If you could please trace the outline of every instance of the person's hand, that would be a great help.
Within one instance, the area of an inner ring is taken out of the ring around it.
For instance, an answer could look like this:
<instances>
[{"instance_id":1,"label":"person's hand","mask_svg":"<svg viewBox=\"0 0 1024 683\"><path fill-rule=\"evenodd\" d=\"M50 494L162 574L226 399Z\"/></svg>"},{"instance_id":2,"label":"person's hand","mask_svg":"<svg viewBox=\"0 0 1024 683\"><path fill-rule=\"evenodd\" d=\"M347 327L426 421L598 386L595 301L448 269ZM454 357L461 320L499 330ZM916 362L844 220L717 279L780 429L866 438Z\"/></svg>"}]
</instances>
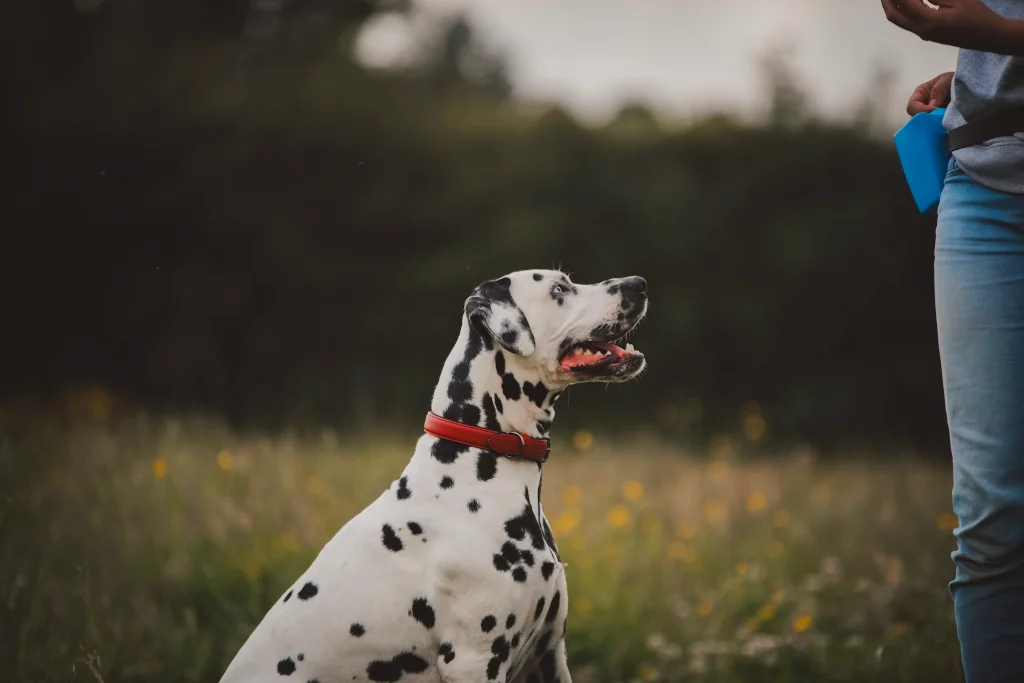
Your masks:
<instances>
[{"instance_id":1,"label":"person's hand","mask_svg":"<svg viewBox=\"0 0 1024 683\"><path fill-rule=\"evenodd\" d=\"M937 108L946 107L951 101L951 88L954 72L945 72L923 83L915 88L907 104L907 113L912 116L933 111Z\"/></svg>"},{"instance_id":2,"label":"person's hand","mask_svg":"<svg viewBox=\"0 0 1024 683\"><path fill-rule=\"evenodd\" d=\"M921 0L881 0L886 17L891 23L915 34L924 40L967 49L1013 55L1024 53L1024 45L1020 43L1024 22L1006 19L989 8L980 0L928 0L938 8L929 7Z\"/></svg>"}]
</instances>

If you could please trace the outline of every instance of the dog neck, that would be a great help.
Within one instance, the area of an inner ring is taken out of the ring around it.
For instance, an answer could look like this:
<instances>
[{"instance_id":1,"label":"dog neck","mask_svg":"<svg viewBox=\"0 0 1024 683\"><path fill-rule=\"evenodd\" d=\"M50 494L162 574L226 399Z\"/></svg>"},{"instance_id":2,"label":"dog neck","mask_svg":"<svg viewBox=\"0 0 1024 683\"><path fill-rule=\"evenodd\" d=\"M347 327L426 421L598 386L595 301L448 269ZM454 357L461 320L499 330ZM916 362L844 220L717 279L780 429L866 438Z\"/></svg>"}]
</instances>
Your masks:
<instances>
[{"instance_id":1,"label":"dog neck","mask_svg":"<svg viewBox=\"0 0 1024 683\"><path fill-rule=\"evenodd\" d=\"M464 319L458 340L448 356L432 398L431 411L442 417L467 424L497 431L516 432L539 438L548 437L554 417L554 404L560 393L545 386L537 370L532 367L529 360L506 351L492 339L482 334Z\"/></svg>"}]
</instances>

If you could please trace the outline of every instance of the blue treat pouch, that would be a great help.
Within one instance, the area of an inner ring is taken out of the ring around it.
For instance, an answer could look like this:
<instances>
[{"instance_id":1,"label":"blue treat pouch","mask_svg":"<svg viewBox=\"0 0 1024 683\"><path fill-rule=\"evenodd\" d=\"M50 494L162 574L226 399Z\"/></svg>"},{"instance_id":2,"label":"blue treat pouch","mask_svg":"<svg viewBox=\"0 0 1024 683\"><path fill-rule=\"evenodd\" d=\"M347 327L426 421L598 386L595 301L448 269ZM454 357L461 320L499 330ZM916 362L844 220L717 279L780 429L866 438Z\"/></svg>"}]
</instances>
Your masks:
<instances>
[{"instance_id":1,"label":"blue treat pouch","mask_svg":"<svg viewBox=\"0 0 1024 683\"><path fill-rule=\"evenodd\" d=\"M925 215L935 210L938 204L950 155L946 145L946 132L943 128L942 123L945 108L940 108L931 112L915 114L894 136L895 146L912 195L920 212Z\"/></svg>"}]
</instances>

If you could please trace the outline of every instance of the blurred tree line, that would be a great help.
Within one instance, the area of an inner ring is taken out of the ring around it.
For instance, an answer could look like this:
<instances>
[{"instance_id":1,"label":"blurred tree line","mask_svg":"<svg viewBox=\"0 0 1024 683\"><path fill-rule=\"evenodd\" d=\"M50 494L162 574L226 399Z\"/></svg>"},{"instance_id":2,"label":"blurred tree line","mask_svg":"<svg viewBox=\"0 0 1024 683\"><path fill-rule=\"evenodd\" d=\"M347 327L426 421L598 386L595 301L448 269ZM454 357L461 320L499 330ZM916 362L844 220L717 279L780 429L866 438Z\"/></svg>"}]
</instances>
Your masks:
<instances>
[{"instance_id":1,"label":"blurred tree line","mask_svg":"<svg viewBox=\"0 0 1024 683\"><path fill-rule=\"evenodd\" d=\"M696 438L737 429L755 401L775 438L902 443L942 450L946 439L931 299L932 225L915 213L891 144L865 125L819 122L782 64L768 60L769 115L757 124L715 115L672 128L633 104L607 125L586 127L557 107L527 112L513 100L505 67L463 20L453 19L407 66L368 70L353 56L356 40L368 19L409 7L385 0L37 0L7 5L2 28L6 165L0 391L5 399L45 394L73 384L98 383L155 408L208 408L256 425L353 425L371 419L420 418L458 326L462 302L476 283L515 269L561 265L581 282L637 273L650 280L653 309L634 340L652 363L645 379L610 393L591 387L575 389L559 423L596 424L596 415Z\"/></svg>"}]
</instances>

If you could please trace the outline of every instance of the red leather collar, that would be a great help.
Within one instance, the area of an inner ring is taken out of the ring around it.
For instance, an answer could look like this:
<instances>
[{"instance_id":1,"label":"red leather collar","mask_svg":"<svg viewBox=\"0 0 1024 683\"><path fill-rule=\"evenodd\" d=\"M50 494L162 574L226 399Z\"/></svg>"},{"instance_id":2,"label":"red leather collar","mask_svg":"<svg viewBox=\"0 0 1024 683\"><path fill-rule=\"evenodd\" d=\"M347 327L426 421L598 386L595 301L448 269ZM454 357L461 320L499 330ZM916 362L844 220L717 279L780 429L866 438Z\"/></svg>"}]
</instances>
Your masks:
<instances>
[{"instance_id":1,"label":"red leather collar","mask_svg":"<svg viewBox=\"0 0 1024 683\"><path fill-rule=\"evenodd\" d=\"M471 447L487 450L514 459L523 459L542 463L547 460L550 452L550 440L531 437L515 432L503 432L490 430L442 418L428 411L424 425L424 431L436 437Z\"/></svg>"}]
</instances>

